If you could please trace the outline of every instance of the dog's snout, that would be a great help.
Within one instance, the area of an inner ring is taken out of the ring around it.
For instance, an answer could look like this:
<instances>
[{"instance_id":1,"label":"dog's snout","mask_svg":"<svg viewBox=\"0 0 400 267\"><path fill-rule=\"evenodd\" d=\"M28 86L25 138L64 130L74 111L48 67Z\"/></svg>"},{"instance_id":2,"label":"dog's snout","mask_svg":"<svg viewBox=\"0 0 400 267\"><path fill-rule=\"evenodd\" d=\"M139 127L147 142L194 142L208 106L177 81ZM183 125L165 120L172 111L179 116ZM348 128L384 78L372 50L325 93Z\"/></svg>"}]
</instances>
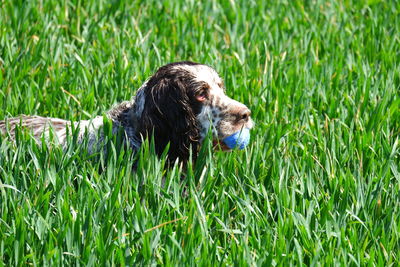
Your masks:
<instances>
[{"instance_id":1,"label":"dog's snout","mask_svg":"<svg viewBox=\"0 0 400 267\"><path fill-rule=\"evenodd\" d=\"M237 120L237 121L242 122L247 122L249 120L251 113L251 111L246 107L240 107L242 108L238 108L236 116Z\"/></svg>"},{"instance_id":2,"label":"dog's snout","mask_svg":"<svg viewBox=\"0 0 400 267\"><path fill-rule=\"evenodd\" d=\"M249 118L251 114L251 112L247 107L246 109L242 111L240 115L241 115L241 119L247 121Z\"/></svg>"}]
</instances>

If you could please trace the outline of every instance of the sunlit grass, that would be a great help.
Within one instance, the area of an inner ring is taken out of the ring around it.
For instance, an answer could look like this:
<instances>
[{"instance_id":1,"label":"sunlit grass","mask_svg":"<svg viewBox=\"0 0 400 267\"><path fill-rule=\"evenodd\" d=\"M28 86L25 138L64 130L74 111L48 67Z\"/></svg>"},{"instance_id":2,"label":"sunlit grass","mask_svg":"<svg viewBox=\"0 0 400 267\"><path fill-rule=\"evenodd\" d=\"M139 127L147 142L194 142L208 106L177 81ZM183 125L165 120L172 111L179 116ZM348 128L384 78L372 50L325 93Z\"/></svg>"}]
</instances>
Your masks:
<instances>
[{"instance_id":1,"label":"sunlit grass","mask_svg":"<svg viewBox=\"0 0 400 267\"><path fill-rule=\"evenodd\" d=\"M224 77L228 95L249 106L256 124L249 147L232 153L212 152L209 144L204 145L196 165L184 170L177 165L166 170L165 158L157 159L151 144L144 145L137 156L108 142L110 153L91 156L71 138L71 146L66 150L56 146L36 145L26 132L19 133L16 144L0 139L0 265L97 265L107 263L118 265L183 264L200 266L297 265L398 265L400 260L400 148L399 144L400 122L400 1L142 1L50 1L0 1L0 119L21 114L32 114L78 120L102 114L114 104L131 97L144 81L160 66L173 61L190 60L211 65ZM136 159L138 171L131 171Z\"/></svg>"}]
</instances>

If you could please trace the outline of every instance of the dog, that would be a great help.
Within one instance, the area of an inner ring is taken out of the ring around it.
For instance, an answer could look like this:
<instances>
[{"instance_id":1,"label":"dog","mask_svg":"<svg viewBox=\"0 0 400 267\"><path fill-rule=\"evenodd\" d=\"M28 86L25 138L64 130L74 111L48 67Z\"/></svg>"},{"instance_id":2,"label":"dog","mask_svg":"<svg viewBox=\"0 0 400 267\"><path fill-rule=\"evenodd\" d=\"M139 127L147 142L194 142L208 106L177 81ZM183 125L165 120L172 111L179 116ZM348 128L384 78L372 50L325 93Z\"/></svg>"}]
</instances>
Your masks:
<instances>
[{"instance_id":1,"label":"dog","mask_svg":"<svg viewBox=\"0 0 400 267\"><path fill-rule=\"evenodd\" d=\"M212 133L213 144L227 151L228 149L221 140L244 129L250 129L255 125L250 116L251 112L244 104L232 99L226 95L223 81L214 69L207 65L186 61L167 64L159 68L137 91L136 95L131 100L122 102L109 110L106 115L112 123L112 130L114 134L122 129L124 142L135 151L139 149L143 140L153 136L156 153L160 156L169 143L169 148L167 156L170 162L180 161L188 162L191 148L195 157L201 144L207 136L209 129ZM0 121L0 132L4 134L9 133L12 139L15 135L15 130L18 125L29 130L35 139L40 143L42 135L48 139L50 127L60 145L66 145L68 132L67 128L71 126L72 122L63 119L23 115ZM72 124L79 129L78 139L81 143L85 137L87 141L89 153L95 152L103 140L102 128L104 121L102 116L98 116L90 120L83 120Z\"/></svg>"}]
</instances>

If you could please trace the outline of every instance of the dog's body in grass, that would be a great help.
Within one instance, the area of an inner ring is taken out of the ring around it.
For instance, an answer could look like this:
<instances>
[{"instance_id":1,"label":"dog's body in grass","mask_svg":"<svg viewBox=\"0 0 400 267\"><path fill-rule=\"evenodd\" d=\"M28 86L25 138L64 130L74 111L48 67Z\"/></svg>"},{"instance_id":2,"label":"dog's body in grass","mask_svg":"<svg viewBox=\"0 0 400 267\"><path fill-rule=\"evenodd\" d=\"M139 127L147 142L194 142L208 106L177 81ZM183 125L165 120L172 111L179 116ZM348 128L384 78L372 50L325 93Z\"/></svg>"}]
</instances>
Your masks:
<instances>
[{"instance_id":1,"label":"dog's body in grass","mask_svg":"<svg viewBox=\"0 0 400 267\"><path fill-rule=\"evenodd\" d=\"M156 152L160 155L168 144L170 144L168 155L169 162L178 159L184 162L189 159L190 149L197 151L200 144L206 136L209 129L211 129L214 144L224 146L221 140L245 128L249 129L253 127L253 123L250 117L250 111L245 105L234 100L225 95L225 91L222 80L214 69L206 65L186 61L168 64L162 67L148 80L142 86L131 100L122 102L110 110L107 115L112 122L112 131L114 135L122 128L125 143L135 150L140 147L142 139L154 135ZM18 125L30 130L36 140L40 140L43 134L46 138L51 127L60 145L65 145L69 132L67 128L72 125L70 121L61 119L22 115L18 117L10 118L0 122L0 130L4 133L9 132L12 137ZM74 127L79 129L78 140L82 141L84 137L87 139L89 153L96 151L102 143L102 135L103 117L99 116L89 120L84 120L74 123Z\"/></svg>"}]
</instances>

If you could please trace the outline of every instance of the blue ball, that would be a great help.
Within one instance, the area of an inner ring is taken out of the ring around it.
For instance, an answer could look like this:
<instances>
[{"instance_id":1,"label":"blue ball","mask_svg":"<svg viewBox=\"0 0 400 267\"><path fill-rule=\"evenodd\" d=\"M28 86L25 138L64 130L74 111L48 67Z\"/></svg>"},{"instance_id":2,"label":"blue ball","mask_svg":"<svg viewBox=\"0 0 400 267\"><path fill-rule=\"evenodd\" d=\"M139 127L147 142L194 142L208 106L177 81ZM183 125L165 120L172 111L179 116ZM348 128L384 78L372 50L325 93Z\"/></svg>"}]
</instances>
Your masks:
<instances>
[{"instance_id":1,"label":"blue ball","mask_svg":"<svg viewBox=\"0 0 400 267\"><path fill-rule=\"evenodd\" d=\"M227 137L222 140L230 149L233 149L237 147L237 148L242 149L249 144L250 140L250 130L247 128L243 128L242 130L235 133L234 134Z\"/></svg>"}]
</instances>

